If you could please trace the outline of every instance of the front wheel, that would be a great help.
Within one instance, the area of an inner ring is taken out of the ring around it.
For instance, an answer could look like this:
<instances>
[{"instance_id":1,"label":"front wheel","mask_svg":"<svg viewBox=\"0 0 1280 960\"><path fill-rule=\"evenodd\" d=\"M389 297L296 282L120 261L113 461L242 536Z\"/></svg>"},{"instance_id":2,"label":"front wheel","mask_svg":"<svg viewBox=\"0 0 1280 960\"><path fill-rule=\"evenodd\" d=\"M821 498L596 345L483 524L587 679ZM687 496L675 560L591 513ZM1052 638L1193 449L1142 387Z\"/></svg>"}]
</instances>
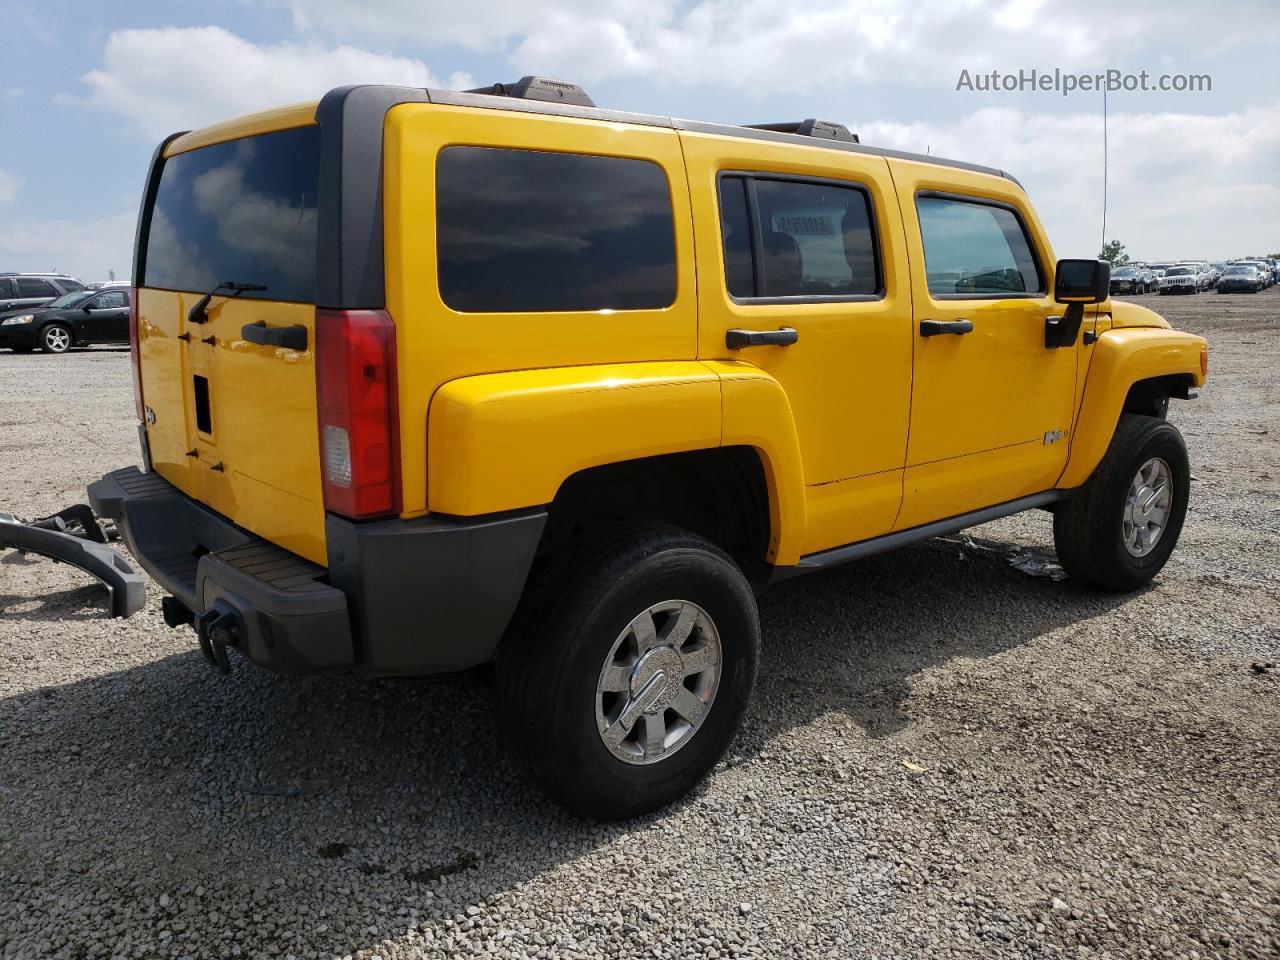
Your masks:
<instances>
[{"instance_id":1,"label":"front wheel","mask_svg":"<svg viewBox=\"0 0 1280 960\"><path fill-rule=\"evenodd\" d=\"M1157 417L1123 414L1102 462L1084 487L1055 507L1054 536L1059 560L1069 576L1110 592L1129 592L1146 584L1163 568L1175 546L1186 515L1191 475L1185 442L1175 426Z\"/></svg>"},{"instance_id":2,"label":"front wheel","mask_svg":"<svg viewBox=\"0 0 1280 960\"><path fill-rule=\"evenodd\" d=\"M67 352L72 346L73 341L70 329L61 324L53 323L44 327L40 334L40 343L42 351L53 354L59 354Z\"/></svg>"},{"instance_id":3,"label":"front wheel","mask_svg":"<svg viewBox=\"0 0 1280 960\"><path fill-rule=\"evenodd\" d=\"M745 577L728 555L702 538L670 527L644 526L603 533L541 566L530 579L521 608L499 654L496 679L502 732L515 762L562 805L597 820L628 818L662 807L680 798L708 773L732 742L748 703L758 666L759 628L754 597Z\"/></svg>"}]
</instances>

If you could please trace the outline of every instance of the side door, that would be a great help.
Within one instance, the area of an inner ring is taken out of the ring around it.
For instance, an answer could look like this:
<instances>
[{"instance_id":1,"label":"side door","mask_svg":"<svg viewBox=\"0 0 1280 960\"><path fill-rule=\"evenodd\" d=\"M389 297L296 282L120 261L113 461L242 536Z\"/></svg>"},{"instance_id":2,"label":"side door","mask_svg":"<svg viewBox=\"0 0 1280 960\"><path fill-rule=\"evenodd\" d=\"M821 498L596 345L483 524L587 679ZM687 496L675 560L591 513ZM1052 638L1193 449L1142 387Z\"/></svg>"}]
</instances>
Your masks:
<instances>
[{"instance_id":1,"label":"side door","mask_svg":"<svg viewBox=\"0 0 1280 960\"><path fill-rule=\"evenodd\" d=\"M125 290L116 289L100 293L90 298L82 305L80 317L76 322L78 340L83 343L116 343L128 340L128 300Z\"/></svg>"},{"instance_id":2,"label":"side door","mask_svg":"<svg viewBox=\"0 0 1280 960\"><path fill-rule=\"evenodd\" d=\"M13 279L6 277L0 277L0 311L6 311L19 305L16 301L16 292Z\"/></svg>"},{"instance_id":3,"label":"side door","mask_svg":"<svg viewBox=\"0 0 1280 960\"><path fill-rule=\"evenodd\" d=\"M1051 489L1064 466L1069 444L1079 340L1065 347L1045 347L1046 321L1062 311L1051 299L1053 255L1023 191L1012 182L993 175L946 170L918 162L893 160L891 164L905 221L913 269L915 329L914 382L903 503L896 527L905 529Z\"/></svg>"},{"instance_id":4,"label":"side door","mask_svg":"<svg viewBox=\"0 0 1280 960\"><path fill-rule=\"evenodd\" d=\"M798 437L806 490L807 527L801 552L810 553L889 532L900 505L910 401L912 335L909 275L903 229L885 159L817 146L786 145L707 133L681 132L695 215L699 305L699 358L732 361L758 367L778 380L787 394ZM775 333L784 327L795 331L794 343L733 347L730 330Z\"/></svg>"}]
</instances>

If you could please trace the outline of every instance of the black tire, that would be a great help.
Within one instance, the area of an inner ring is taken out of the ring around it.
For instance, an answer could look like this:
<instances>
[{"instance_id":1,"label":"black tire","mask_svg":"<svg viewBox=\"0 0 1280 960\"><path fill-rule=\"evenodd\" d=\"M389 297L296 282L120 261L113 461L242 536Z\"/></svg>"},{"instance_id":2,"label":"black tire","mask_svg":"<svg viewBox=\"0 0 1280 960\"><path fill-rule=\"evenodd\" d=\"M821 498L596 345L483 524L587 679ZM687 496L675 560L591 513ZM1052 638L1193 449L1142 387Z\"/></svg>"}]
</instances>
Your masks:
<instances>
[{"instance_id":1,"label":"black tire","mask_svg":"<svg viewBox=\"0 0 1280 960\"><path fill-rule=\"evenodd\" d=\"M1191 474L1185 443L1178 429L1161 418L1123 413L1105 457L1087 483L1071 497L1057 504L1054 517L1054 537L1059 561L1072 578L1110 592L1128 592L1146 585L1163 568L1175 546L1186 516ZM1155 544L1145 556L1134 556L1125 545L1123 527L1130 485L1141 467L1154 457L1163 460L1170 472L1172 488L1167 523Z\"/></svg>"},{"instance_id":2,"label":"black tire","mask_svg":"<svg viewBox=\"0 0 1280 960\"><path fill-rule=\"evenodd\" d=\"M61 323L51 323L40 330L40 349L44 352L54 354L66 353L74 343L73 336L70 329Z\"/></svg>"},{"instance_id":3,"label":"black tire","mask_svg":"<svg viewBox=\"0 0 1280 960\"><path fill-rule=\"evenodd\" d=\"M498 655L495 680L502 735L517 766L561 804L580 814L602 820L629 818L660 808L682 797L710 771L734 739L750 698L759 657L759 623L753 592L738 566L721 549L695 535L668 526L630 525L600 532L535 569L526 588L525 597ZM597 725L598 681L615 643L639 614L670 599L691 602L706 612L719 636L721 670L717 687L701 724L667 755L645 765L620 759L607 746Z\"/></svg>"}]
</instances>

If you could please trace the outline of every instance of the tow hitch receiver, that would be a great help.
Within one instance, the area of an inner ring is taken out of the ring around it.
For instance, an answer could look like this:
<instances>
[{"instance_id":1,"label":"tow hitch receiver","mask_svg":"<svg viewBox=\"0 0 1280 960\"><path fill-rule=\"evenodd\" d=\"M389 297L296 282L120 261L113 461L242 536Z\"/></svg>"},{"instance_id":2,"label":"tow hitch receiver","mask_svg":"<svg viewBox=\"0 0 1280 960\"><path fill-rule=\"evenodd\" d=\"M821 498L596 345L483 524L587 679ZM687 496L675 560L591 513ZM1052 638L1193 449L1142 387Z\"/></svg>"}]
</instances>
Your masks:
<instances>
[{"instance_id":1,"label":"tow hitch receiver","mask_svg":"<svg viewBox=\"0 0 1280 960\"><path fill-rule=\"evenodd\" d=\"M242 633L239 615L226 601L219 599L207 610L196 618L195 626L200 647L206 659L223 674L230 674L230 666L226 647L240 644Z\"/></svg>"},{"instance_id":2,"label":"tow hitch receiver","mask_svg":"<svg viewBox=\"0 0 1280 960\"><path fill-rule=\"evenodd\" d=\"M84 570L106 586L110 595L110 610L113 617L127 618L140 610L145 603L145 583L143 577L118 553L108 545L108 533L88 505L78 504L51 516L27 523L17 520L12 514L0 513L0 548L39 554Z\"/></svg>"}]
</instances>

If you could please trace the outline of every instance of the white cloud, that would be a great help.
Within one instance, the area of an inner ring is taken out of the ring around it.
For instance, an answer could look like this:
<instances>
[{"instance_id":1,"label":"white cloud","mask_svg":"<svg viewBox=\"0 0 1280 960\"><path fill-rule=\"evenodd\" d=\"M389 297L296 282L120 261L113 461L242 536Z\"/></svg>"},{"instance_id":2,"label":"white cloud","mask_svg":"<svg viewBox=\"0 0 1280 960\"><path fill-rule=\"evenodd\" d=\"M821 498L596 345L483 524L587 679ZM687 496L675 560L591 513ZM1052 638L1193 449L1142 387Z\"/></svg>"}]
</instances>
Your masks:
<instances>
[{"instance_id":1,"label":"white cloud","mask_svg":"<svg viewBox=\"0 0 1280 960\"><path fill-rule=\"evenodd\" d=\"M974 71L1044 66L1094 70L1147 57L1149 66L1167 54L1176 72L1238 43L1260 43L1280 35L1271 0L1244 0L1232 9L1232 24L1250 23L1249 30L1207 30L1203 4L1184 0L1166 1L1157 14L1103 0L1056 4L1041 0L738 0L653 0L641 4L630 0L495 0L482 4L461 4L450 0L288 0L296 22L303 31L341 37L357 35L438 46L454 43L473 48L503 49L511 45L510 56L518 70L581 81L630 76L676 85L695 83L759 93L813 89L849 81L873 84L888 80L900 87L953 83L961 67Z\"/></svg>"},{"instance_id":2,"label":"white cloud","mask_svg":"<svg viewBox=\"0 0 1280 960\"><path fill-rule=\"evenodd\" d=\"M440 85L422 61L344 46L329 48L318 43L257 45L218 27L212 27L122 30L112 33L106 43L102 67L84 75L90 92L82 102L94 108L121 114L135 121L146 135L155 139L177 130L190 129L250 112L302 100L317 99L334 86L356 83L383 83L416 86Z\"/></svg>"},{"instance_id":3,"label":"white cloud","mask_svg":"<svg viewBox=\"0 0 1280 960\"><path fill-rule=\"evenodd\" d=\"M7 269L22 271L42 271L59 270L87 281L106 279L108 270L113 268L121 279L128 278L131 271L131 255L136 216L131 212L87 220L51 220L6 223L0 234L0 260Z\"/></svg>"},{"instance_id":4,"label":"white cloud","mask_svg":"<svg viewBox=\"0 0 1280 960\"><path fill-rule=\"evenodd\" d=\"M1107 235L1126 243L1131 255L1148 259L1237 256L1276 248L1275 224L1280 223L1280 189L1274 175L1280 168L1280 103L1219 117L1173 113L1112 115L1108 127L1108 196ZM1102 118L1096 114L1033 114L1010 108L983 109L948 124L857 123L856 128L865 143L985 163L1011 172L1025 185L1059 256L1095 256L1101 244L1102 180Z\"/></svg>"},{"instance_id":5,"label":"white cloud","mask_svg":"<svg viewBox=\"0 0 1280 960\"><path fill-rule=\"evenodd\" d=\"M16 196L18 182L16 178L12 175L0 169L0 203L5 203L10 201Z\"/></svg>"},{"instance_id":6,"label":"white cloud","mask_svg":"<svg viewBox=\"0 0 1280 960\"><path fill-rule=\"evenodd\" d=\"M655 28L670 19L679 4L678 0L552 0L542 3L525 0L490 0L484 3L459 3L454 0L365 0L355 3L344 0L287 0L297 26L305 32L321 32L338 36L358 35L386 39L409 39L428 45L458 44L474 49L494 48L509 40L553 28L548 14L563 16L573 23L580 23L591 17L615 18L637 28ZM266 0L276 5L280 0Z\"/></svg>"}]
</instances>

